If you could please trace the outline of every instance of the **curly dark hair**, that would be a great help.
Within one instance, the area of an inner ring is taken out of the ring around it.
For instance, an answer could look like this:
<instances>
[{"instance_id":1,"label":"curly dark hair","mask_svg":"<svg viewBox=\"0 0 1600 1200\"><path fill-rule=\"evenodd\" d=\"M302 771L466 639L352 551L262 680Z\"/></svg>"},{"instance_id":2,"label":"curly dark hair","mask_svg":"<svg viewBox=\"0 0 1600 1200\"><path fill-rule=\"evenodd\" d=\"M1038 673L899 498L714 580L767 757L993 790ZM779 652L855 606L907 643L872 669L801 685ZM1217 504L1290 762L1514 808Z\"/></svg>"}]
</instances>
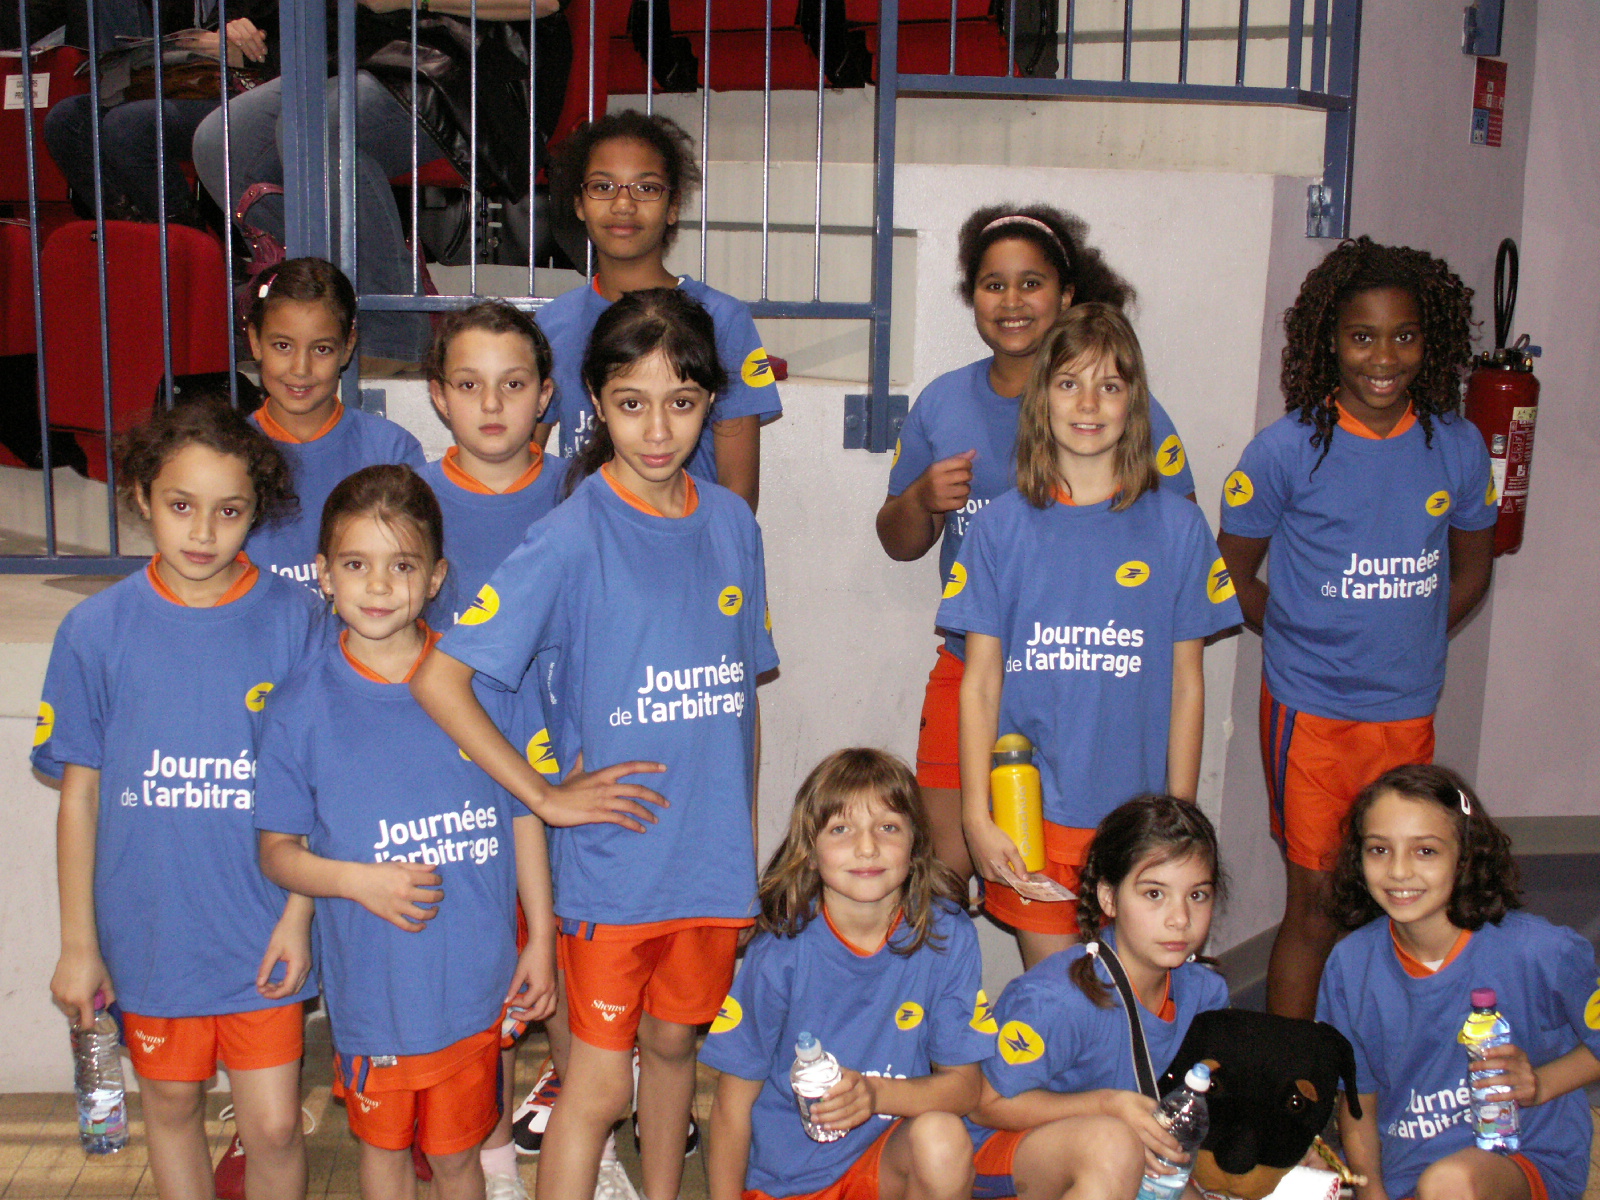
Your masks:
<instances>
[{"instance_id":1,"label":"curly dark hair","mask_svg":"<svg viewBox=\"0 0 1600 1200\"><path fill-rule=\"evenodd\" d=\"M664 164L670 194L664 202L679 206L701 186L701 176L692 139L678 123L659 113L648 115L633 108L606 114L581 125L562 141L550 169L553 218L570 229L582 229L575 215L575 206L594 148L605 142L615 140L639 141L659 154ZM662 249L670 248L677 236L677 224L668 224L663 235Z\"/></svg>"},{"instance_id":2,"label":"curly dark hair","mask_svg":"<svg viewBox=\"0 0 1600 1200\"><path fill-rule=\"evenodd\" d=\"M1341 383L1335 345L1338 320L1347 302L1359 292L1398 287L1413 295L1422 323L1423 364L1406 392L1430 447L1434 417L1459 411L1462 375L1471 362L1471 290L1443 260L1413 248L1381 245L1363 236L1342 243L1308 274L1293 305L1284 314L1286 341L1282 354L1281 385L1287 412L1299 412L1302 423L1312 425L1311 445L1322 449L1317 465L1327 456L1339 417L1333 399Z\"/></svg>"},{"instance_id":3,"label":"curly dark hair","mask_svg":"<svg viewBox=\"0 0 1600 1200\"><path fill-rule=\"evenodd\" d=\"M167 408L159 408L145 421L118 437L116 445L116 483L118 498L129 511L137 512L139 499L148 500L151 487L170 457L190 444L200 444L220 454L242 459L252 483L256 502L251 528L292 516L299 506L289 463L275 442L224 399L201 397Z\"/></svg>"},{"instance_id":4,"label":"curly dark hair","mask_svg":"<svg viewBox=\"0 0 1600 1200\"><path fill-rule=\"evenodd\" d=\"M1472 787L1455 771L1434 764L1400 766L1383 774L1362 791L1346 818L1344 837L1332 875L1329 911L1334 920L1346 929L1355 929L1384 914L1367 885L1363 864L1365 816L1377 800L1388 793L1438 805L1452 818L1459 854L1447 916L1454 927L1475 932L1486 923L1498 924L1510 910L1522 907L1519 868L1512 854L1510 839L1492 820Z\"/></svg>"},{"instance_id":5,"label":"curly dark hair","mask_svg":"<svg viewBox=\"0 0 1600 1200\"><path fill-rule=\"evenodd\" d=\"M1159 855L1159 862L1171 862L1197 855L1211 866L1214 896L1219 904L1226 900L1229 879L1221 866L1216 829L1197 804L1167 795L1147 795L1128 800L1101 819L1089 848L1087 860L1080 874L1076 914L1081 938L1087 944L1097 940L1108 920L1099 900L1098 887L1102 882L1113 889L1151 855ZM1086 954L1073 964L1068 975L1090 1001L1099 1007L1112 1007L1109 991L1096 973L1094 957Z\"/></svg>"},{"instance_id":6,"label":"curly dark hair","mask_svg":"<svg viewBox=\"0 0 1600 1200\"><path fill-rule=\"evenodd\" d=\"M516 334L526 338L533 351L538 378L541 382L549 378L553 360L552 350L546 336L533 319L502 299L484 299L466 308L448 313L439 322L432 342L422 365L425 379L443 384L449 348L456 337L469 330L479 330L495 334Z\"/></svg>"},{"instance_id":7,"label":"curly dark hair","mask_svg":"<svg viewBox=\"0 0 1600 1200\"><path fill-rule=\"evenodd\" d=\"M1023 239L1035 245L1055 270L1061 286L1073 288L1073 303L1104 302L1120 309L1135 301L1137 295L1133 286L1109 267L1098 250L1086 244L1090 227L1082 219L1046 204L1020 206L1008 203L981 207L969 216L958 233L958 294L971 307L982 257L992 244L1003 239Z\"/></svg>"},{"instance_id":8,"label":"curly dark hair","mask_svg":"<svg viewBox=\"0 0 1600 1200\"><path fill-rule=\"evenodd\" d=\"M342 271L329 261L315 257L302 257L288 260L264 272L257 284L247 317L248 324L259 334L270 305L283 301L318 302L324 303L339 323L341 337L348 340L356 322L357 299L354 287Z\"/></svg>"},{"instance_id":9,"label":"curly dark hair","mask_svg":"<svg viewBox=\"0 0 1600 1200\"><path fill-rule=\"evenodd\" d=\"M658 350L678 376L702 386L714 399L726 386L727 376L717 352L714 321L705 308L679 288L651 288L628 292L601 313L590 336L580 375L596 406L606 383ZM598 421L589 442L573 460L563 484L568 496L576 486L614 456L615 450L606 422Z\"/></svg>"},{"instance_id":10,"label":"curly dark hair","mask_svg":"<svg viewBox=\"0 0 1600 1200\"><path fill-rule=\"evenodd\" d=\"M939 949L933 930L934 910L939 901L964 911L967 891L961 880L934 853L931 829L913 771L899 758L882 750L858 747L836 751L821 761L802 783L792 810L788 832L762 874L758 891L760 910L754 930L782 937L795 937L818 915L824 892L816 854L817 839L830 822L866 797L876 799L910 825L912 836L908 876L901 888L902 923L909 934L894 940L891 951L906 957L931 941Z\"/></svg>"}]
</instances>

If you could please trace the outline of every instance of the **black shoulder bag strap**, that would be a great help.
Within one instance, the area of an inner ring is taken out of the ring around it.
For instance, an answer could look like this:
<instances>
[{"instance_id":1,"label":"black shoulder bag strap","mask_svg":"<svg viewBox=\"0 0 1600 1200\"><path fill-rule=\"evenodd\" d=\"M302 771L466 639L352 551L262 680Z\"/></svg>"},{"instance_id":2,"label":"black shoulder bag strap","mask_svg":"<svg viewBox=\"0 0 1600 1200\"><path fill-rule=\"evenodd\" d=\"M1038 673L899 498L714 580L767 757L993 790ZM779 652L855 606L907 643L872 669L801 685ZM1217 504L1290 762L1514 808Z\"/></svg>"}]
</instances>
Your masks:
<instances>
[{"instance_id":1,"label":"black shoulder bag strap","mask_svg":"<svg viewBox=\"0 0 1600 1200\"><path fill-rule=\"evenodd\" d=\"M1096 957L1105 967L1119 994L1128 1019L1130 1048L1135 1074L1140 1092L1159 1104L1161 1098L1157 1090L1156 1080L1145 1039L1139 1014L1140 1005L1122 964L1109 943L1102 939L1097 939L1089 944L1087 952Z\"/></svg>"}]
</instances>

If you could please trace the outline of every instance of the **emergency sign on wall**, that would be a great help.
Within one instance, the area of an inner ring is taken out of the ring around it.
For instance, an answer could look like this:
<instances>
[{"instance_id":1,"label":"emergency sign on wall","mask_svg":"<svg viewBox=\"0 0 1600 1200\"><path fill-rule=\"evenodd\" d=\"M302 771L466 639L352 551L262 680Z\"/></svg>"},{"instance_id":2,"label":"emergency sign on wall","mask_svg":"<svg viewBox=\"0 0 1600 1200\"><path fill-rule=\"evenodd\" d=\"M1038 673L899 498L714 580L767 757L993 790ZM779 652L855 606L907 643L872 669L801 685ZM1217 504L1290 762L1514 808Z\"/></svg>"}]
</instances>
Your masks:
<instances>
[{"instance_id":1,"label":"emergency sign on wall","mask_svg":"<svg viewBox=\"0 0 1600 1200\"><path fill-rule=\"evenodd\" d=\"M1503 60L1479 57L1476 61L1470 141L1475 145L1499 147L1502 143L1507 70L1507 63Z\"/></svg>"}]
</instances>

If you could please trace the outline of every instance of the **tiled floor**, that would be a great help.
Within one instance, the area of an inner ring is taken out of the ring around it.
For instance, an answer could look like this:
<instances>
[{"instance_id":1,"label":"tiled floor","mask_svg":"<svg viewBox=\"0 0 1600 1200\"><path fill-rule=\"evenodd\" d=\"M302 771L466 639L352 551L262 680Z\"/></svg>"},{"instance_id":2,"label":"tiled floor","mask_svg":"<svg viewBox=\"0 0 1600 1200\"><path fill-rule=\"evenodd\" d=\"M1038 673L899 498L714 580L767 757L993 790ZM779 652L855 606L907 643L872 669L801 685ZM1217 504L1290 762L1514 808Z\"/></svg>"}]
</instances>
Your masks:
<instances>
[{"instance_id":1,"label":"tiled floor","mask_svg":"<svg viewBox=\"0 0 1600 1200\"><path fill-rule=\"evenodd\" d=\"M85 1156L79 1147L73 1098L64 1094L0 1094L0 1198L154 1197L156 1192L146 1165L137 1097L132 1098L132 1127L129 1146L117 1155L102 1158ZM325 1022L314 1021L309 1025L304 1104L317 1122L308 1142L310 1200L358 1200L357 1146L349 1134L342 1109L331 1101ZM707 1188L703 1157L697 1153L686 1162L681 1200L706 1200ZM541 1039L530 1033L519 1052L519 1079L531 1084L545 1051ZM211 1097L208 1125L214 1156L220 1156L233 1130L215 1119L228 1097ZM619 1154L637 1185L639 1179L637 1157L626 1129L618 1137ZM710 1112L709 1072L703 1071L695 1106L703 1125ZM521 1158L523 1180L532 1194L536 1175L536 1159ZM1592 1169L1585 1200L1600 1200L1600 1169ZM1600 1139L1598 1135L1590 1153L1593 1168L1600 1168Z\"/></svg>"},{"instance_id":2,"label":"tiled floor","mask_svg":"<svg viewBox=\"0 0 1600 1200\"><path fill-rule=\"evenodd\" d=\"M0 1198L153 1197L157 1194L147 1167L137 1095L130 1096L131 1135L127 1148L112 1156L85 1156L78 1142L75 1106L71 1094L0 1094ZM349 1133L342 1107L330 1098L331 1069L327 1046L326 1022L314 1020L308 1024L304 1103L317 1125L308 1138L308 1193L312 1200L358 1200L357 1145ZM546 1050L542 1038L535 1032L524 1038L519 1054L518 1077L525 1088L533 1082ZM215 1119L230 1097L215 1093L209 1100L207 1127L215 1158L222 1154L234 1129ZM686 1162L681 1200L705 1200L708 1191L702 1156L697 1153ZM640 1176L631 1136L625 1126L617 1138L618 1152L637 1186ZM710 1114L710 1072L703 1072L695 1105L702 1126ZM536 1158L520 1158L523 1179L531 1195L536 1175ZM423 1184L418 1195L426 1197L428 1189Z\"/></svg>"}]
</instances>

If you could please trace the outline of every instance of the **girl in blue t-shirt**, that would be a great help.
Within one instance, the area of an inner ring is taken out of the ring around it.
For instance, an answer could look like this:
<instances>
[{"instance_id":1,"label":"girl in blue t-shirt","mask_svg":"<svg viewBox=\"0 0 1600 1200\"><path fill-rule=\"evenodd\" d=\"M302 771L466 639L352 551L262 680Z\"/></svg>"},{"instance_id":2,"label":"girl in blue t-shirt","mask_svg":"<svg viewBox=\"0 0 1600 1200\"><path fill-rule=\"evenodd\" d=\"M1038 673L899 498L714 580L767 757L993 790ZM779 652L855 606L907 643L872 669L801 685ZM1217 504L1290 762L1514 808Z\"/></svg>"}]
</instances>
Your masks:
<instances>
[{"instance_id":1,"label":"girl in blue t-shirt","mask_svg":"<svg viewBox=\"0 0 1600 1200\"><path fill-rule=\"evenodd\" d=\"M713 1020L732 980L738 930L754 920L756 874L752 828L757 677L778 666L768 627L761 534L748 505L725 487L697 480L687 469L714 397L725 382L712 319L682 288L631 291L599 315L584 361L584 381L601 424L567 476L571 495L531 528L418 674L412 690L464 751L551 824L572 825L551 839L551 861L566 1009L552 1044L563 1085L540 1149L539 1193L543 1200L590 1200L611 1125L626 1116L633 1093L632 1051L639 1048L638 1120L646 1194L673 1197L680 1187L695 1068L696 1025ZM545 779L492 728L470 688L475 675L505 689L538 687L547 700L552 748L569 773L558 787ZM660 794L642 785L661 771ZM584 762L619 764L590 774Z\"/></svg>"},{"instance_id":2,"label":"girl in blue t-shirt","mask_svg":"<svg viewBox=\"0 0 1600 1200\"><path fill-rule=\"evenodd\" d=\"M1171 1061L1197 1013L1228 1006L1228 987L1217 973L1196 960L1226 887L1214 827L1195 804L1168 796L1147 796L1123 803L1099 823L1082 872L1075 916L1084 944L1053 955L1009 983L993 1008L999 1046L983 1066L983 1095L969 1122L976 1148L974 1196L987 1200L1019 1195L1034 1200L1134 1194L1141 1175L1170 1173L1154 1157L1179 1158L1179 1146L1155 1117L1156 1102L1139 1091L1125 1010L1102 957L1115 953L1138 1000L1137 1015L1154 1072Z\"/></svg>"},{"instance_id":3,"label":"girl in blue t-shirt","mask_svg":"<svg viewBox=\"0 0 1600 1200\"><path fill-rule=\"evenodd\" d=\"M151 1168L161 1196L210 1195L213 1182L204 1126L206 1085L222 1062L232 1078L239 1136L248 1152L250 1187L271 1195L304 1195L306 1172L299 1097L303 1002L317 991L308 985L310 906L264 879L256 865L252 819L257 742L263 707L318 637L319 616L309 591L257 569L241 550L249 532L293 509L294 495L288 466L274 444L224 400L199 400L160 411L125 437L116 474L120 498L147 519L156 553L148 566L76 606L59 628L46 678L32 758L41 774L62 779L57 835L63 948L50 985L54 1001L77 1025L92 1025L96 1008L116 1002L140 1084Z\"/></svg>"},{"instance_id":4,"label":"girl in blue t-shirt","mask_svg":"<svg viewBox=\"0 0 1600 1200\"><path fill-rule=\"evenodd\" d=\"M1040 344L1059 316L1075 303L1104 302L1121 309L1134 299L1134 288L1106 265L1099 251L1086 243L1088 227L1081 219L1043 204L1023 207L992 205L974 211L961 228L958 244L959 293L973 310L976 331L991 355L934 379L919 395L900 434L885 501L877 517L877 536L891 559L915 560L940 543L940 579L949 574L974 513L1015 486L1014 450L1020 401ZM965 643L960 633L947 632L925 691L917 755L917 772L941 859L965 878L972 874L972 861L962 832L957 712ZM1160 485L1193 499L1194 486L1182 443L1160 403L1150 399L1152 438Z\"/></svg>"},{"instance_id":5,"label":"girl in blue t-shirt","mask_svg":"<svg viewBox=\"0 0 1600 1200\"><path fill-rule=\"evenodd\" d=\"M1600 1078L1600 1002L1594 947L1579 933L1520 911L1518 868L1508 839L1461 776L1443 766L1413 765L1391 769L1368 786L1356 800L1332 877L1333 914L1351 934L1334 947L1322 975L1317 1016L1339 1029L1354 1046L1361 1118L1341 1104L1340 1127L1349 1164L1370 1179L1359 1200L1449 1200L1466 1195L1495 1200L1579 1200L1589 1175L1592 1117L1583 1089ZM1489 1153L1474 1145L1466 1052L1456 1039L1472 1010L1474 991L1487 988L1510 1026L1512 1043L1487 1052L1488 1064L1501 1068L1520 1111L1520 1147L1513 1153Z\"/></svg>"},{"instance_id":6,"label":"girl in blue t-shirt","mask_svg":"<svg viewBox=\"0 0 1600 1200\"><path fill-rule=\"evenodd\" d=\"M994 1030L980 986L981 960L961 881L937 859L913 774L903 762L877 749L836 751L814 768L798 792L786 838L772 857L760 883L761 910L744 964L711 1029L701 1059L722 1072L712 1110L708 1174L711 1200L868 1196L884 1200L964 1200L971 1195L972 1163L960 1118L978 1098L980 1062L994 1052ZM790 1067L803 1032L813 1035L840 1064L842 1077L809 1107L809 1117L830 1139L818 1142L805 1132L790 1083Z\"/></svg>"},{"instance_id":7,"label":"girl in blue t-shirt","mask_svg":"<svg viewBox=\"0 0 1600 1200\"><path fill-rule=\"evenodd\" d=\"M1016 930L1027 967L1078 940L1070 905L1049 900L1050 883L1028 878L1018 848L990 816L990 751L1000 733L1023 733L1033 745L1043 787L1045 875L1071 892L1098 819L1129 797L1160 791L1192 800L1198 784L1204 704L1202 641L1242 620L1207 521L1195 505L1158 486L1144 363L1136 336L1120 310L1093 302L1073 307L1043 340L1022 399L1017 436L1017 489L1000 496L975 517L949 574L938 616L940 627L966 634L966 665L960 691L960 759L964 829L990 913Z\"/></svg>"},{"instance_id":8,"label":"girl in blue t-shirt","mask_svg":"<svg viewBox=\"0 0 1600 1200\"><path fill-rule=\"evenodd\" d=\"M410 1194L415 1146L432 1163L435 1193L447 1200L481 1200L486 1190L478 1149L498 1121L501 1102L498 1082L504 1004L514 1019L541 1019L554 1011L553 931L543 827L457 749L416 703L406 684L439 637L420 618L445 577L440 509L430 489L408 466L390 463L362 469L335 487L321 515L318 582L343 627L275 695L263 742L256 814L262 871L277 884L316 900L320 969L349 1125L361 1144L361 1191L370 1200ZM492 700L502 725L523 742L526 711ZM529 915L527 948L519 957L515 944L517 894Z\"/></svg>"},{"instance_id":9,"label":"girl in blue t-shirt","mask_svg":"<svg viewBox=\"0 0 1600 1200\"><path fill-rule=\"evenodd\" d=\"M304 257L286 261L263 275L246 318L251 354L257 361L265 402L250 419L278 444L292 467L301 504L297 516L252 534L250 553L263 566L314 589L319 517L326 499L338 482L362 467L382 463L405 463L419 470L425 462L419 441L398 425L361 409L346 409L339 400L340 375L357 347L356 294L347 277L334 265L320 258Z\"/></svg>"},{"instance_id":10,"label":"girl in blue t-shirt","mask_svg":"<svg viewBox=\"0 0 1600 1200\"><path fill-rule=\"evenodd\" d=\"M678 287L709 312L715 325L716 350L727 381L717 394L687 465L692 474L733 490L755 510L758 502L761 427L782 415L774 371L746 303L691 277L676 275L664 262L678 232L680 215L702 181L689 135L670 117L629 109L605 114L580 126L564 139L552 167L551 199L559 222L572 212L581 223L593 255L593 278L541 308L536 317L554 349L556 390L550 412L539 428L539 441L545 443L553 426L560 424L560 453L575 459L595 432L598 418L582 376L586 345L600 315L623 294L642 289Z\"/></svg>"}]
</instances>

